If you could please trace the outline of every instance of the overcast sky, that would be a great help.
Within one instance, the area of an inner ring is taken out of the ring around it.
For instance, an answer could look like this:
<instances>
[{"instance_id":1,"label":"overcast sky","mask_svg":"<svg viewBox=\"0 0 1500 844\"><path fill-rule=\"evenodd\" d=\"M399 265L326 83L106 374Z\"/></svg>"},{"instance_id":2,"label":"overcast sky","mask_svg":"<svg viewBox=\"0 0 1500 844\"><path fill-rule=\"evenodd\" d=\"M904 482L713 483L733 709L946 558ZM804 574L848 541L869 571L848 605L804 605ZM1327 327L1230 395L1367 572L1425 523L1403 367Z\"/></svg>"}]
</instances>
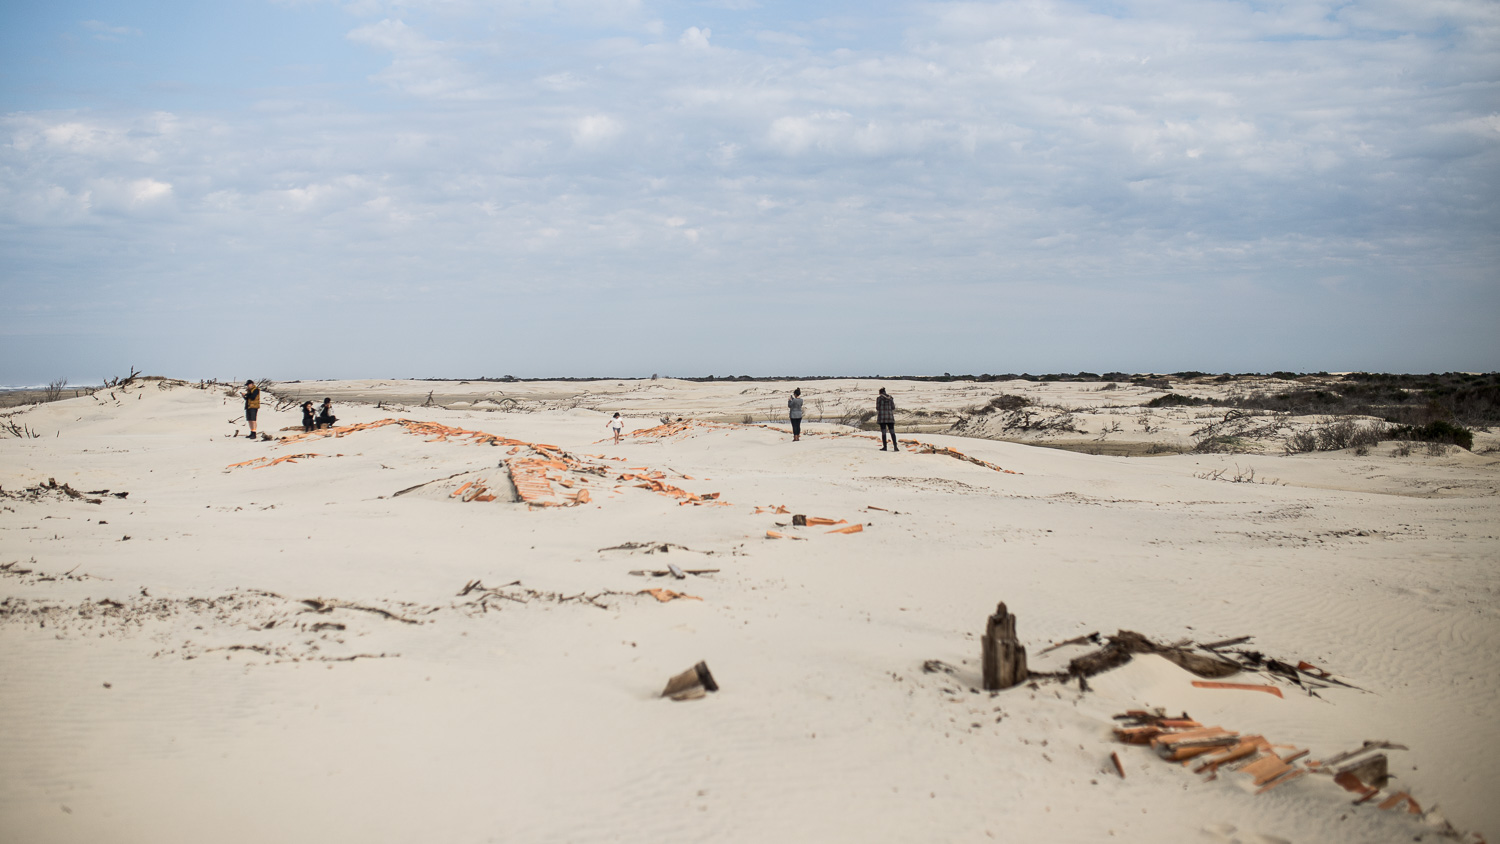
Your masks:
<instances>
[{"instance_id":1,"label":"overcast sky","mask_svg":"<svg viewBox=\"0 0 1500 844\"><path fill-rule=\"evenodd\" d=\"M1500 4L1493 0L996 2L659 2L652 0L77 2L0 3L0 384L98 380L130 369L188 378L969 373L1089 371L1500 370Z\"/></svg>"}]
</instances>

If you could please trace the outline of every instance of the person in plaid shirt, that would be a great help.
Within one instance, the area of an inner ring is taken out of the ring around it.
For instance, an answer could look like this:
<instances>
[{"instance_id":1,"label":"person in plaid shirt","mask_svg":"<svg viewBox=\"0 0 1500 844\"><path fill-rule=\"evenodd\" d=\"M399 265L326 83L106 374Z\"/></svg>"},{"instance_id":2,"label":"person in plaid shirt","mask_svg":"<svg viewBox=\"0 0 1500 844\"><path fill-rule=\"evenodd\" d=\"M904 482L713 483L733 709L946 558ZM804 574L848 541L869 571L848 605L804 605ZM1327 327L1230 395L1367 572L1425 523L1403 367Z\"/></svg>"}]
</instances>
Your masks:
<instances>
[{"instance_id":1,"label":"person in plaid shirt","mask_svg":"<svg viewBox=\"0 0 1500 844\"><path fill-rule=\"evenodd\" d=\"M895 406L893 398L887 394L885 388L880 388L876 401L877 421L880 427L882 442L882 451L886 451L886 437L889 430L890 444L890 450L899 451L894 427L895 421Z\"/></svg>"}]
</instances>

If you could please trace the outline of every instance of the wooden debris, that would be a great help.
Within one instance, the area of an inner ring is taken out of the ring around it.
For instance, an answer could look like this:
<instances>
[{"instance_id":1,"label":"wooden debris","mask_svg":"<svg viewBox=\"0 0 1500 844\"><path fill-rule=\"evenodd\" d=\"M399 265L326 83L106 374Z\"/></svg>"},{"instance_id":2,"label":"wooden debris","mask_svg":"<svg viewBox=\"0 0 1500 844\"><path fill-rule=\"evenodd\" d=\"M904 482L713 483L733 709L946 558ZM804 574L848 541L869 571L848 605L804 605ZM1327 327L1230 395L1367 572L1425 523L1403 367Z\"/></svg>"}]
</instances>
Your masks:
<instances>
[{"instance_id":1,"label":"wooden debris","mask_svg":"<svg viewBox=\"0 0 1500 844\"><path fill-rule=\"evenodd\" d=\"M987 691L994 691L1012 687L1025 681L1028 676L1025 648L1020 644L1016 634L1016 617L1008 612L1006 605L1002 602L988 619L982 645L983 688Z\"/></svg>"},{"instance_id":2,"label":"wooden debris","mask_svg":"<svg viewBox=\"0 0 1500 844\"><path fill-rule=\"evenodd\" d=\"M859 523L855 523L846 527L834 529L826 532L829 534L852 534L862 532L864 528L863 524Z\"/></svg>"},{"instance_id":3,"label":"wooden debris","mask_svg":"<svg viewBox=\"0 0 1500 844\"><path fill-rule=\"evenodd\" d=\"M1052 645L1040 651L1038 655L1048 653L1066 646L1072 645L1091 644L1097 644L1099 640L1100 635L1097 631L1089 634L1062 641Z\"/></svg>"},{"instance_id":4,"label":"wooden debris","mask_svg":"<svg viewBox=\"0 0 1500 844\"><path fill-rule=\"evenodd\" d=\"M1230 683L1197 681L1193 681L1192 685L1197 688L1259 691L1269 693L1279 698L1283 697L1281 690L1275 686L1265 685Z\"/></svg>"},{"instance_id":5,"label":"wooden debris","mask_svg":"<svg viewBox=\"0 0 1500 844\"><path fill-rule=\"evenodd\" d=\"M706 692L717 692L719 687L704 661L700 661L691 668L671 678L660 696L678 700L690 700L704 697Z\"/></svg>"},{"instance_id":6,"label":"wooden debris","mask_svg":"<svg viewBox=\"0 0 1500 844\"><path fill-rule=\"evenodd\" d=\"M1111 752L1110 757L1116 772L1121 779L1124 779L1126 776L1123 765L1116 752Z\"/></svg>"},{"instance_id":7,"label":"wooden debris","mask_svg":"<svg viewBox=\"0 0 1500 844\"><path fill-rule=\"evenodd\" d=\"M660 602L666 603L676 599L682 599L703 601L701 597L685 594L662 588L652 588L643 590L637 594L648 594L655 598Z\"/></svg>"},{"instance_id":8,"label":"wooden debris","mask_svg":"<svg viewBox=\"0 0 1500 844\"><path fill-rule=\"evenodd\" d=\"M1399 807L1404 803L1409 814L1423 814L1420 806L1414 798L1406 791L1402 791L1392 795L1378 805L1381 810L1387 810Z\"/></svg>"},{"instance_id":9,"label":"wooden debris","mask_svg":"<svg viewBox=\"0 0 1500 844\"><path fill-rule=\"evenodd\" d=\"M1200 647L1206 650L1217 650L1235 645L1246 643L1251 640L1252 636L1242 636L1240 637L1218 641L1201 645Z\"/></svg>"},{"instance_id":10,"label":"wooden debris","mask_svg":"<svg viewBox=\"0 0 1500 844\"><path fill-rule=\"evenodd\" d=\"M1069 663L1067 677L1089 677L1128 663L1134 654L1156 654L1201 677L1216 678L1238 673L1241 669L1239 665L1219 657L1195 653L1184 647L1159 644L1134 631L1120 630L1099 650L1076 658Z\"/></svg>"}]
</instances>

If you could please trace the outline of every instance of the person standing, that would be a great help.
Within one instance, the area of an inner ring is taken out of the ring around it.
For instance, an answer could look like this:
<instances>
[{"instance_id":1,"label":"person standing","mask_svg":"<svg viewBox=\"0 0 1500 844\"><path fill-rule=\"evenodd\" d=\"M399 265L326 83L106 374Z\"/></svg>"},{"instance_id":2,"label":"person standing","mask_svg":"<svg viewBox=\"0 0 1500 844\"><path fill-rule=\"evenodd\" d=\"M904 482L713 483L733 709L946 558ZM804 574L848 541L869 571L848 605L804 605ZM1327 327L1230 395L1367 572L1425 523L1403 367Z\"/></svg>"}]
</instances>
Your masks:
<instances>
[{"instance_id":1,"label":"person standing","mask_svg":"<svg viewBox=\"0 0 1500 844\"><path fill-rule=\"evenodd\" d=\"M245 412L245 417L250 429L249 438L253 439L257 438L257 417L260 406L260 390L253 380L247 379L244 390Z\"/></svg>"},{"instance_id":2,"label":"person standing","mask_svg":"<svg viewBox=\"0 0 1500 844\"><path fill-rule=\"evenodd\" d=\"M882 451L887 451L886 442L887 432L889 432L891 451L899 451L895 430L895 406L893 398L888 395L883 386L879 391L876 401L876 410L877 420L881 433Z\"/></svg>"},{"instance_id":3,"label":"person standing","mask_svg":"<svg viewBox=\"0 0 1500 844\"><path fill-rule=\"evenodd\" d=\"M803 401L800 388L795 388L792 397L788 399L789 417L793 434L793 442L800 441L800 430L803 417Z\"/></svg>"},{"instance_id":4,"label":"person standing","mask_svg":"<svg viewBox=\"0 0 1500 844\"><path fill-rule=\"evenodd\" d=\"M621 444L624 423L617 411L607 423L607 427L612 430L614 438L614 444Z\"/></svg>"}]
</instances>

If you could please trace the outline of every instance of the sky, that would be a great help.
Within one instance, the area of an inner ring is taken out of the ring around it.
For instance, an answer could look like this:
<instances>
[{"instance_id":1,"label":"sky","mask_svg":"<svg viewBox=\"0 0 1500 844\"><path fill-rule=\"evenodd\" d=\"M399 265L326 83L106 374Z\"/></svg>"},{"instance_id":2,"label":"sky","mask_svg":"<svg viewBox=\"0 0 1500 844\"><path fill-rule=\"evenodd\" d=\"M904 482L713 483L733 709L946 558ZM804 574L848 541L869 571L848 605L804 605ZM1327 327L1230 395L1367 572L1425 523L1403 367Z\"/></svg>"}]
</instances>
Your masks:
<instances>
[{"instance_id":1,"label":"sky","mask_svg":"<svg viewBox=\"0 0 1500 844\"><path fill-rule=\"evenodd\" d=\"M589 0L262 0L99 2L0 1L0 384L91 383L135 370L188 379L914 374L1031 372L1488 371L1500 369L1500 10L1495 0L856 2Z\"/></svg>"}]
</instances>

